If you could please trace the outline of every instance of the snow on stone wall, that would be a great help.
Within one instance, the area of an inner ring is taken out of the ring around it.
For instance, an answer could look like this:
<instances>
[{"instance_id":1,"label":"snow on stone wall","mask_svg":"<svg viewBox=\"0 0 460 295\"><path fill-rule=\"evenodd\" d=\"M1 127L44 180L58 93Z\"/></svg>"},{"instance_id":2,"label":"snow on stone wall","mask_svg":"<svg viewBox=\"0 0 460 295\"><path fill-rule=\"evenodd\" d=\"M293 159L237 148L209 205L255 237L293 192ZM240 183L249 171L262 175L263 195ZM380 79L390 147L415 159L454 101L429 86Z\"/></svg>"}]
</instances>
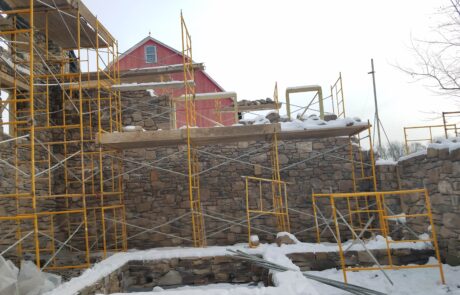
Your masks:
<instances>
[{"instance_id":1,"label":"snow on stone wall","mask_svg":"<svg viewBox=\"0 0 460 295\"><path fill-rule=\"evenodd\" d=\"M377 167L380 182L383 190L388 190L400 188L402 189L427 188L431 199L432 210L442 256L449 264L456 265L460 265L460 149L453 149L446 145L432 145L427 149L426 153L420 154L413 157L407 157L399 161L397 166L391 165L383 165Z\"/></svg>"}]
</instances>

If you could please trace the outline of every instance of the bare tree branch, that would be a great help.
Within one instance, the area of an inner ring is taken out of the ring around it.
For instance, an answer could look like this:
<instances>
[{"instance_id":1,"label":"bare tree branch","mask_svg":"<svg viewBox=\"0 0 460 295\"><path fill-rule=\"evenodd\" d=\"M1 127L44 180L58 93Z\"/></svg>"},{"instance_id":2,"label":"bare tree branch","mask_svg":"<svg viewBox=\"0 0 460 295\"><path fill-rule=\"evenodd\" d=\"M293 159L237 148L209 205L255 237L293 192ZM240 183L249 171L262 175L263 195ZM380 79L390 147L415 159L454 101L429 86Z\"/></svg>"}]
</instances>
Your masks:
<instances>
[{"instance_id":1,"label":"bare tree branch","mask_svg":"<svg viewBox=\"0 0 460 295\"><path fill-rule=\"evenodd\" d=\"M433 86L442 92L456 97L460 96L460 4L460 0L449 0L447 5L442 7L439 11L445 17L445 21L437 26L434 30L438 37L433 39L423 40L411 38L412 47L411 48L417 61L415 69L397 66L397 68L410 75L417 80L421 80L425 79L434 82Z\"/></svg>"}]
</instances>

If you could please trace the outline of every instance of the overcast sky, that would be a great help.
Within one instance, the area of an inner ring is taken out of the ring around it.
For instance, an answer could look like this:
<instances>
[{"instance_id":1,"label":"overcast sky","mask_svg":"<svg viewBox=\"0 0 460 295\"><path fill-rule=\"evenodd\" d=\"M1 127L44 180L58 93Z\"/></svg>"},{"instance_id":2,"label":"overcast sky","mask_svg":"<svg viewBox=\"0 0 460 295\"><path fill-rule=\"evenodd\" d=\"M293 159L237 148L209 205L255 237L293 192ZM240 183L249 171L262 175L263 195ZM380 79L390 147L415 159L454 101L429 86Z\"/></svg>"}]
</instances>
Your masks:
<instances>
[{"instance_id":1,"label":"overcast sky","mask_svg":"<svg viewBox=\"0 0 460 295\"><path fill-rule=\"evenodd\" d=\"M112 0L108 1L94 0L83 1L119 41L120 51L124 51L151 33L153 37L177 49L181 49L180 22L180 10L182 9L192 36L194 60L205 63L207 72L228 91L237 91L239 99L258 99L272 96L275 80L279 83L280 96L283 101L285 88L289 86L316 84L323 86L323 92L328 96L330 85L342 71L347 115L373 120L373 98L370 72L370 58L375 58L377 87L381 119L392 140L402 140L402 126L437 123L426 119L432 118L425 113L455 110L454 102L436 95L425 87L423 82L414 82L411 77L398 70L394 65L413 66L413 55L410 49L411 37L425 38L437 20L435 14L444 0L392 0L380 1L366 0L358 1L328 0L306 1L234 0L228 1L182 0Z\"/></svg>"}]
</instances>

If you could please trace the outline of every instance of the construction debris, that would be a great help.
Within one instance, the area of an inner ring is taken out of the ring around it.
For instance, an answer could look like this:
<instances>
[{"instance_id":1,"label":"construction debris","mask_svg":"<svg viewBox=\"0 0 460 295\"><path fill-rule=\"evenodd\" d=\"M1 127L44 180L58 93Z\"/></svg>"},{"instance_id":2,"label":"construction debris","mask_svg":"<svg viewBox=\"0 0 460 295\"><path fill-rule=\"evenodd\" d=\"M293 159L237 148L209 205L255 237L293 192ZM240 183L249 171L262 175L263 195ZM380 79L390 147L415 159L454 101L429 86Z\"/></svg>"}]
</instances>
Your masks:
<instances>
[{"instance_id":1,"label":"construction debris","mask_svg":"<svg viewBox=\"0 0 460 295\"><path fill-rule=\"evenodd\" d=\"M280 247L283 245L287 245L296 244L299 242L294 235L291 234L287 232L279 232L276 237L276 241L275 239L276 244Z\"/></svg>"},{"instance_id":2,"label":"construction debris","mask_svg":"<svg viewBox=\"0 0 460 295\"><path fill-rule=\"evenodd\" d=\"M255 106L269 104L274 104L274 103L273 99L269 98L265 98L267 99L249 100L242 100L238 101L238 106Z\"/></svg>"},{"instance_id":3,"label":"construction debris","mask_svg":"<svg viewBox=\"0 0 460 295\"><path fill-rule=\"evenodd\" d=\"M302 272L302 275L307 278L342 290L346 291L352 294L363 295L386 295L384 293L366 288L352 284L348 284L333 280L309 274L305 272ZM228 251L235 254L235 258L249 261L257 265L271 270L280 272L291 271L298 271L269 261L263 258L261 258L255 255L248 254L242 251L238 250L233 250L229 249Z\"/></svg>"}]
</instances>

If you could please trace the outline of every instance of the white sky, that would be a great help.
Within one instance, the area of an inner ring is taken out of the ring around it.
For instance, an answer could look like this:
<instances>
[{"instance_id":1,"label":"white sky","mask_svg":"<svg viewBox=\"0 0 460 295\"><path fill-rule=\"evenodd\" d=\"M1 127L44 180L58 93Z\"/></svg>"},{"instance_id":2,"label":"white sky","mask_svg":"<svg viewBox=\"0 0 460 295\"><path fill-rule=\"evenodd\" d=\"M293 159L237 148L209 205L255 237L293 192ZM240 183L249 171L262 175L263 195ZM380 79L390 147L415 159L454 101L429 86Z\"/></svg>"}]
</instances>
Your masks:
<instances>
[{"instance_id":1,"label":"white sky","mask_svg":"<svg viewBox=\"0 0 460 295\"><path fill-rule=\"evenodd\" d=\"M124 51L145 37L151 31L153 37L177 49L181 49L180 22L180 10L182 9L192 36L194 60L205 63L207 72L228 91L237 91L239 99L258 99L272 96L275 80L279 85L280 97L283 102L286 86L317 84L323 86L323 92L328 96L330 85L342 71L346 103L347 115L373 120L373 98L370 72L370 58L375 58L377 86L381 119L392 140L402 140L402 126L441 123L426 120L434 116L424 113L456 110L456 105L451 100L436 95L425 87L423 82L416 82L392 65L398 64L412 66L413 56L410 50L411 35L423 39L436 22L435 15L440 5L447 2L436 0L355 0L351 1L335 0L308 1L234 0L217 1L195 0L112 0L108 1L94 0L83 1L119 41L120 51Z\"/></svg>"}]
</instances>

